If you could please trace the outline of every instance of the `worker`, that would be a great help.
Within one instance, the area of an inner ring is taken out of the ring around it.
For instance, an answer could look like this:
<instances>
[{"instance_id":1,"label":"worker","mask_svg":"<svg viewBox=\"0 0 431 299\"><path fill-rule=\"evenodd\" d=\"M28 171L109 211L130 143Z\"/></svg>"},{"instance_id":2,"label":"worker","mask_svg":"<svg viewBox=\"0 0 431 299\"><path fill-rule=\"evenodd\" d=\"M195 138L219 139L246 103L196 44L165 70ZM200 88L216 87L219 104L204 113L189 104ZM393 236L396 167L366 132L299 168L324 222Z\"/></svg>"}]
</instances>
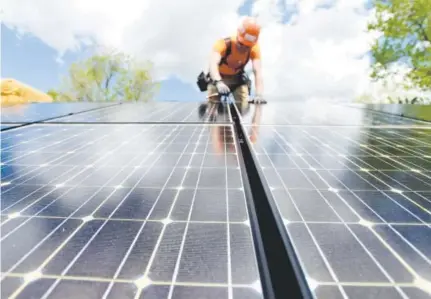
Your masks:
<instances>
[{"instance_id":1,"label":"worker","mask_svg":"<svg viewBox=\"0 0 431 299\"><path fill-rule=\"evenodd\" d=\"M237 34L217 41L214 45L210 58L207 90L209 103L219 103L221 95L227 95L231 92L237 105L244 108L248 104L251 88L251 82L244 70L248 62L251 61L255 80L255 94L254 101L258 102L263 100L262 96L263 92L263 82L261 62L261 53L258 41L261 28L255 19L251 17L245 17L237 30Z\"/></svg>"}]
</instances>

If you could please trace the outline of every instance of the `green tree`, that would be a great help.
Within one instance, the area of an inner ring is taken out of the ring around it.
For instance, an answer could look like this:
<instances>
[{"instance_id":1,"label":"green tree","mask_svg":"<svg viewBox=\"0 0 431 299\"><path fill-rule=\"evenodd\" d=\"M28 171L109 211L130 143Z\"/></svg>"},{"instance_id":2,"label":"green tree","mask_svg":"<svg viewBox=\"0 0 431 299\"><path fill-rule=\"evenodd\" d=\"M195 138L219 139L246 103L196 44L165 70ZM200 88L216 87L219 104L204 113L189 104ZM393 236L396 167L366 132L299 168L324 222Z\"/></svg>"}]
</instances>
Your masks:
<instances>
[{"instance_id":1,"label":"green tree","mask_svg":"<svg viewBox=\"0 0 431 299\"><path fill-rule=\"evenodd\" d=\"M376 11L376 19L368 23L368 30L381 33L382 35L372 46L371 52L374 59L371 77L376 80L385 80L395 73L391 67L394 63L400 63L408 66L410 70L402 77L405 81L404 88L418 88L424 90L431 90L431 0L372 0Z\"/></svg>"},{"instance_id":2,"label":"green tree","mask_svg":"<svg viewBox=\"0 0 431 299\"><path fill-rule=\"evenodd\" d=\"M120 70L120 74L118 84L115 89L116 94L122 98L126 99L130 101L147 101L153 97L155 93L158 89L159 85L154 83L151 79L151 75L150 71L152 67L150 63L141 63L139 64L134 61L127 61L127 67Z\"/></svg>"},{"instance_id":3,"label":"green tree","mask_svg":"<svg viewBox=\"0 0 431 299\"><path fill-rule=\"evenodd\" d=\"M103 54L97 54L81 61L76 62L71 65L68 74L62 80L61 87L57 90L49 90L52 94L56 95L56 99L63 101L148 101L153 97L159 85L153 81L151 76L152 66L150 62L143 63L129 56L119 52L110 51Z\"/></svg>"},{"instance_id":4,"label":"green tree","mask_svg":"<svg viewBox=\"0 0 431 299\"><path fill-rule=\"evenodd\" d=\"M52 101L57 101L59 97L59 93L55 90L54 89L49 89L51 90L48 90L47 94L54 100Z\"/></svg>"}]
</instances>

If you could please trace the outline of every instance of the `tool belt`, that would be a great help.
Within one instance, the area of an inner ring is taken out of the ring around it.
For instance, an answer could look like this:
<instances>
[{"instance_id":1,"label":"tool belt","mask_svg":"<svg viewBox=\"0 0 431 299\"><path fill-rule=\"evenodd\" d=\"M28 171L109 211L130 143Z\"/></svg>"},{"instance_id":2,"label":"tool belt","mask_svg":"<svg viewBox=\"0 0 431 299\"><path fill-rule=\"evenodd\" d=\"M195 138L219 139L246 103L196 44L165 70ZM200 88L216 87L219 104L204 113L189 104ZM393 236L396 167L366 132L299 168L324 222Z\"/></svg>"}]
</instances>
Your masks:
<instances>
[{"instance_id":1,"label":"tool belt","mask_svg":"<svg viewBox=\"0 0 431 299\"><path fill-rule=\"evenodd\" d=\"M209 73L205 74L203 71L198 75L197 79L197 83L198 87L199 88L201 92L207 91L208 84L212 81L211 80Z\"/></svg>"},{"instance_id":2,"label":"tool belt","mask_svg":"<svg viewBox=\"0 0 431 299\"><path fill-rule=\"evenodd\" d=\"M247 74L246 74L244 70L241 70L239 73L234 75L235 78L236 76L238 80L234 80L238 82L238 83L231 87L231 88L232 93L235 89L244 84L246 84L248 88L249 94L251 93L251 81ZM197 79L197 83L198 87L201 92L207 91L208 84L212 83L212 80L209 73L204 73L203 71L198 75Z\"/></svg>"}]
</instances>

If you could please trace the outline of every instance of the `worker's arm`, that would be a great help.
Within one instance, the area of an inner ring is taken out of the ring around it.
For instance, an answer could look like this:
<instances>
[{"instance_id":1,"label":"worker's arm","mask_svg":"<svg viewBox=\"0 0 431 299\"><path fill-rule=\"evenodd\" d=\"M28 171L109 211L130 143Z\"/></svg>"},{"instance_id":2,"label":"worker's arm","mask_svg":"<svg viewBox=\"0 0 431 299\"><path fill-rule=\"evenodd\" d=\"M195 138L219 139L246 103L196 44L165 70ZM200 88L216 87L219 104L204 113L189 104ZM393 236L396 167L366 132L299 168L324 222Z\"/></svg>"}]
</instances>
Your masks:
<instances>
[{"instance_id":1,"label":"worker's arm","mask_svg":"<svg viewBox=\"0 0 431 299\"><path fill-rule=\"evenodd\" d=\"M252 66L255 79L255 85L256 95L262 97L263 95L263 77L262 72L261 59L259 58L252 60Z\"/></svg>"},{"instance_id":2,"label":"worker's arm","mask_svg":"<svg viewBox=\"0 0 431 299\"><path fill-rule=\"evenodd\" d=\"M260 47L261 46L257 45L252 48L251 55L252 66L255 80L255 85L256 97L258 98L262 98L263 96L263 76L262 72L261 53Z\"/></svg>"},{"instance_id":3,"label":"worker's arm","mask_svg":"<svg viewBox=\"0 0 431 299\"><path fill-rule=\"evenodd\" d=\"M219 71L219 65L221 58L221 54L217 51L212 51L210 58L210 64L209 69L211 78L215 81L221 80L221 77Z\"/></svg>"},{"instance_id":4,"label":"worker's arm","mask_svg":"<svg viewBox=\"0 0 431 299\"><path fill-rule=\"evenodd\" d=\"M219 72L219 64L221 60L221 53L222 53L226 50L226 46L225 45L224 40L219 40L215 45L211 54L210 59L210 67L209 65L210 76L213 81L217 81L216 86L217 90L220 95L225 95L230 93L230 90L228 86L223 82Z\"/></svg>"}]
</instances>

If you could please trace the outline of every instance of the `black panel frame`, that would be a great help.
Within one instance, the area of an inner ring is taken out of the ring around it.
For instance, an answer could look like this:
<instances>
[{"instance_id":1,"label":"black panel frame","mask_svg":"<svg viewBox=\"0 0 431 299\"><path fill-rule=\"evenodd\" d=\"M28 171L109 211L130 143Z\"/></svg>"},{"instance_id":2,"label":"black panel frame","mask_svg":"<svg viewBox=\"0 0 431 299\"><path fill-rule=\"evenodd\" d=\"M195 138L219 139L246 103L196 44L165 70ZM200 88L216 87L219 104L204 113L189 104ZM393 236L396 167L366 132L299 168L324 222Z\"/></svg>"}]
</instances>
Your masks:
<instances>
[{"instance_id":1,"label":"black panel frame","mask_svg":"<svg viewBox=\"0 0 431 299\"><path fill-rule=\"evenodd\" d=\"M81 114L93 111L100 110L116 106L122 105L121 101L120 103L116 103L102 107L98 107L86 110L84 110L76 112L71 112L69 113L56 116L42 119L33 121L23 122L1 122L2 125L14 125L10 127L3 128L0 130L1 132L19 128L27 126L34 124L43 124L48 121L58 119L69 116Z\"/></svg>"},{"instance_id":2,"label":"black panel frame","mask_svg":"<svg viewBox=\"0 0 431 299\"><path fill-rule=\"evenodd\" d=\"M255 227L252 231L256 234L258 238L255 242L259 254L264 254L260 257L262 265L261 277L263 286L272 290L264 290L265 298L302 298L314 298L308 286L307 280L286 230L282 219L277 211L276 204L262 172L256 163L257 160L255 156L238 112L235 105L231 103L231 111L234 124L236 140L240 148L238 152L243 173L246 173L247 185L251 188L246 192L249 209L254 212L254 221L250 224Z\"/></svg>"}]
</instances>

